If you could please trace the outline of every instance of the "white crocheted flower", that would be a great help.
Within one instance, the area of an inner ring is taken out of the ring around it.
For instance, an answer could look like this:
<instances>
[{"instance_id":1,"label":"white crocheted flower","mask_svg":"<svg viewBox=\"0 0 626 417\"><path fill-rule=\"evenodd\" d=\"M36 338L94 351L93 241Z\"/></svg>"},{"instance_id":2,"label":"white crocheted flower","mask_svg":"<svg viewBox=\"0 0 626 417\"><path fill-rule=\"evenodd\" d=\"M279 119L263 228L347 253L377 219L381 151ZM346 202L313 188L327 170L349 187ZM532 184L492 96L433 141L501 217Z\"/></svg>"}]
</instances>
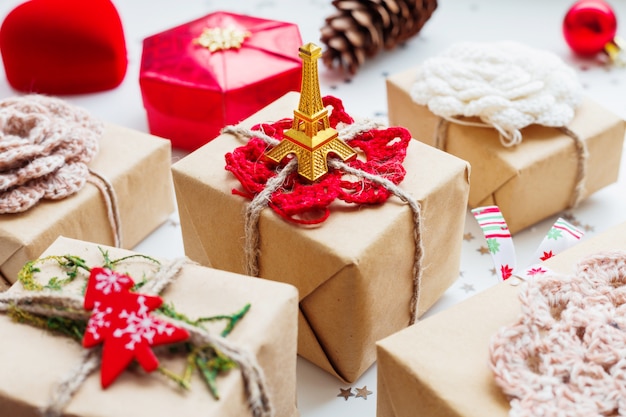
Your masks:
<instances>
[{"instance_id":1,"label":"white crocheted flower","mask_svg":"<svg viewBox=\"0 0 626 417\"><path fill-rule=\"evenodd\" d=\"M465 42L455 44L438 56L428 59L417 70L416 79L410 93L413 100L420 105L425 105L436 115L458 123L460 117L479 117L483 123L494 127L499 131L504 145L508 146L521 142L520 129L532 124L537 124L554 127L566 126L574 116L575 110L582 98L582 88L574 70L553 53L532 48L516 42L504 41L489 43Z\"/></svg>"}]
</instances>

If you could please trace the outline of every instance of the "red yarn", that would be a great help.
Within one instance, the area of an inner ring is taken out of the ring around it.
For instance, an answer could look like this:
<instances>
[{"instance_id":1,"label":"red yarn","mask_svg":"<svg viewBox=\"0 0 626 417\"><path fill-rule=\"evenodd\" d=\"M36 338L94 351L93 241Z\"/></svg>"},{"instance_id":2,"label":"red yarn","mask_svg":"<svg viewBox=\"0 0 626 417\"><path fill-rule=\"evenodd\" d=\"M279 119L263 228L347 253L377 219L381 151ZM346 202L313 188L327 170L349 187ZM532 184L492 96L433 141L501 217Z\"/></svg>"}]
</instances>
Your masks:
<instances>
[{"instance_id":1,"label":"red yarn","mask_svg":"<svg viewBox=\"0 0 626 417\"><path fill-rule=\"evenodd\" d=\"M348 203L362 205L383 203L389 198L390 192L383 187L366 178L355 178L330 167L328 173L315 182L310 182L295 172L289 175L283 185L272 194L269 205L275 212L285 219L299 224L318 224L327 219L330 213L329 207L336 198ZM404 179L406 172L402 164L406 156L406 152L411 136L407 129L399 127L392 127L384 129L375 129L359 134L348 142L365 160L358 158L346 163L352 168L385 178L397 185ZM234 174L243 187L243 191L234 189L233 193L252 199L265 188L266 182L289 162L290 156L278 164L263 156L269 149L267 144L261 139L253 137L247 144L226 155L226 169ZM331 127L335 128L339 122L350 124L354 121L345 111L341 100L330 96L322 98L324 105L333 107L329 119ZM279 140L283 140L283 133L291 127L292 119L284 119L272 124L261 124L252 128Z\"/></svg>"}]
</instances>

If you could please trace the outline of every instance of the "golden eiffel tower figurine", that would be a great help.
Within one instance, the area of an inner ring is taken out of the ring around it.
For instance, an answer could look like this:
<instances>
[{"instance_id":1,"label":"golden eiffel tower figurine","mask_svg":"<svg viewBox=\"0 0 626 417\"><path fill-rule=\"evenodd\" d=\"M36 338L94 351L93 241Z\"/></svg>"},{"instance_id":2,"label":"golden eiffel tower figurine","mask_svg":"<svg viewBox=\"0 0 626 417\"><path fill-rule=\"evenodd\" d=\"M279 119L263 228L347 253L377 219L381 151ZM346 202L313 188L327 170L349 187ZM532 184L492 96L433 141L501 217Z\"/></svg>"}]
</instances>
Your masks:
<instances>
[{"instance_id":1,"label":"golden eiffel tower figurine","mask_svg":"<svg viewBox=\"0 0 626 417\"><path fill-rule=\"evenodd\" d=\"M321 54L321 48L313 43L309 43L299 48L299 54L303 62L301 92L298 109L294 111L294 117L292 127L284 133L285 137L278 146L269 151L266 155L275 162L279 162L290 153L294 153L298 160L298 174L313 182L328 172L327 154L332 152L345 161L356 157L356 152L338 137L338 132L330 126L327 109L323 105L321 97L318 75L317 61Z\"/></svg>"}]
</instances>

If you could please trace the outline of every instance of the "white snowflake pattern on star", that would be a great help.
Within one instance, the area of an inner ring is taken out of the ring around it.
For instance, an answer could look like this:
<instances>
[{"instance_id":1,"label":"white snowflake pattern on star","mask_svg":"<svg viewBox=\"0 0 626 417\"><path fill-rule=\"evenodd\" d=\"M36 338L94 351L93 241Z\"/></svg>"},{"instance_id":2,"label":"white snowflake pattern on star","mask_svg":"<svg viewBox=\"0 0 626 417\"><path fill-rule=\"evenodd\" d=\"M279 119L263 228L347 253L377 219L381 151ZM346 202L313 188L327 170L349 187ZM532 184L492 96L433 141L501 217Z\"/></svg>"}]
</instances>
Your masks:
<instances>
[{"instance_id":1,"label":"white snowflake pattern on star","mask_svg":"<svg viewBox=\"0 0 626 417\"><path fill-rule=\"evenodd\" d=\"M95 275L96 284L95 285L95 289L101 292L106 295L113 293L117 293L121 292L122 288L122 283L126 283L131 282L129 278L123 275L118 274L111 270L105 269L102 272Z\"/></svg>"},{"instance_id":2,"label":"white snowflake pattern on star","mask_svg":"<svg viewBox=\"0 0 626 417\"><path fill-rule=\"evenodd\" d=\"M138 306L137 311L132 311L122 310L119 315L119 318L126 320L126 327L114 329L113 337L119 338L128 337L129 340L125 347L130 350L134 350L136 344L141 342L143 338L151 345L156 334L164 334L171 335L175 329L157 318L152 317L148 314L149 310L145 303L145 296L137 297Z\"/></svg>"},{"instance_id":3,"label":"white snowflake pattern on star","mask_svg":"<svg viewBox=\"0 0 626 417\"><path fill-rule=\"evenodd\" d=\"M91 334L94 340L99 340L101 337L100 331L104 328L110 327L111 323L107 318L113 311L111 307L108 307L103 310L100 310L101 303L97 301L94 304L94 308L91 315L87 325L86 332Z\"/></svg>"}]
</instances>

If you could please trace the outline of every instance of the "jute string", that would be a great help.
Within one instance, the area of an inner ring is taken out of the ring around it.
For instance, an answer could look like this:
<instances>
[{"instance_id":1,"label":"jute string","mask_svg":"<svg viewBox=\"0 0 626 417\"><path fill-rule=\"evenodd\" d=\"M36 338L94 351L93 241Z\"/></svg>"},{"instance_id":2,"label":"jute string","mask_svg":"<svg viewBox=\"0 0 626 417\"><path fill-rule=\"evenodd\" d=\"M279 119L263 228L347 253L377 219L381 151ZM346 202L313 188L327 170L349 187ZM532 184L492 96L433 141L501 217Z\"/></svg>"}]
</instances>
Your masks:
<instances>
[{"instance_id":1,"label":"jute string","mask_svg":"<svg viewBox=\"0 0 626 417\"><path fill-rule=\"evenodd\" d=\"M586 143L575 132L564 126L555 128L572 139L575 147L576 157L576 172L575 181L568 205L569 208L576 208L583 198L585 193L585 186L587 178L587 162L589 155ZM436 148L447 152L448 131L450 123L454 123L468 126L481 127L496 127L485 123L473 122L469 122L452 118L440 117L435 130L435 138L434 143ZM521 133L516 143L522 143ZM503 133L499 131L501 139Z\"/></svg>"},{"instance_id":2,"label":"jute string","mask_svg":"<svg viewBox=\"0 0 626 417\"><path fill-rule=\"evenodd\" d=\"M122 238L121 219L117 195L113 186L107 178L90 169L89 171L90 175L87 181L97 187L103 197L105 203L107 216L115 248L116 247L122 247Z\"/></svg>"},{"instance_id":3,"label":"jute string","mask_svg":"<svg viewBox=\"0 0 626 417\"><path fill-rule=\"evenodd\" d=\"M274 413L267 391L265 376L254 355L245 348L219 336L214 335L203 329L169 317L158 316L162 319L184 328L190 333L190 340L196 345L202 346L210 344L237 363L241 371L247 402L254 417L272 417ZM0 312L6 312L16 307L29 313L51 317L62 317L88 321L91 312L84 310L82 297L72 294L42 293L25 292L21 293L6 292L0 294ZM42 411L43 417L60 417L66 406L87 377L99 367L101 347L93 349L84 349L81 361L65 375L61 378L54 390L51 398ZM142 289L147 293L158 294L176 279L185 265L192 262L185 258L181 258L161 266L153 278Z\"/></svg>"},{"instance_id":4,"label":"jute string","mask_svg":"<svg viewBox=\"0 0 626 417\"><path fill-rule=\"evenodd\" d=\"M521 312L516 322L501 328L492 338L490 345L490 362L496 382L511 402L510 417L607 416L626 416L625 393L626 361L623 356L626 348L626 252L616 251L594 254L579 262L573 274L564 276L551 275L525 282L520 290L519 297Z\"/></svg>"},{"instance_id":5,"label":"jute string","mask_svg":"<svg viewBox=\"0 0 626 417\"><path fill-rule=\"evenodd\" d=\"M410 325L417 321L423 265L422 264L423 256L421 206L411 195L386 178L357 169L336 158L329 157L327 162L329 167L360 178L367 179L379 185L408 204L412 212L413 234L415 249L412 271L413 278L413 292L410 303ZM248 275L258 277L260 272L260 244L259 221L261 212L268 207L272 194L283 186L288 176L297 170L298 162L296 157L289 162L273 177L268 180L263 191L257 194L247 206L244 214L245 220L244 231L245 235L244 252L245 271ZM358 122L338 127L339 138L347 142L359 134L381 126L378 122L367 119ZM277 146L280 141L262 132L238 126L228 126L222 129L222 133L231 134L247 140L255 137L261 139L269 146Z\"/></svg>"},{"instance_id":6,"label":"jute string","mask_svg":"<svg viewBox=\"0 0 626 417\"><path fill-rule=\"evenodd\" d=\"M0 100L0 214L22 213L28 210L44 199L57 200L65 198L81 190L87 181L92 183L101 191L106 205L107 215L116 247L121 246L121 236L119 211L116 197L112 186L103 176L90 170L88 166L99 150L99 141L104 129L103 123L95 119L86 111L57 98L34 94Z\"/></svg>"}]
</instances>

